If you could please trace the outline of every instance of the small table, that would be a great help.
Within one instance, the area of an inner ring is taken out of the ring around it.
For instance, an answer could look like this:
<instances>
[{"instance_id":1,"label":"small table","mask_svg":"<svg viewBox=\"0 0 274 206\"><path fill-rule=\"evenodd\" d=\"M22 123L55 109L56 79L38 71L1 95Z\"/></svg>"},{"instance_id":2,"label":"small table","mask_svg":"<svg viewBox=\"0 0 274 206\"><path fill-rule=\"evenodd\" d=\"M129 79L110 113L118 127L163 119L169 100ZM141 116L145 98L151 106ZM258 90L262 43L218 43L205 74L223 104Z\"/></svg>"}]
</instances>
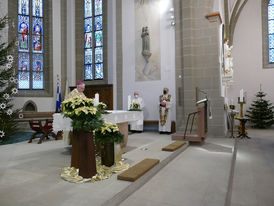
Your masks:
<instances>
[{"instance_id":1,"label":"small table","mask_svg":"<svg viewBox=\"0 0 274 206\"><path fill-rule=\"evenodd\" d=\"M239 136L238 134L237 138L246 138L250 139L251 138L247 135L246 126L245 127L246 122L250 119L245 117L241 117L239 118L235 118L240 121Z\"/></svg>"}]
</instances>

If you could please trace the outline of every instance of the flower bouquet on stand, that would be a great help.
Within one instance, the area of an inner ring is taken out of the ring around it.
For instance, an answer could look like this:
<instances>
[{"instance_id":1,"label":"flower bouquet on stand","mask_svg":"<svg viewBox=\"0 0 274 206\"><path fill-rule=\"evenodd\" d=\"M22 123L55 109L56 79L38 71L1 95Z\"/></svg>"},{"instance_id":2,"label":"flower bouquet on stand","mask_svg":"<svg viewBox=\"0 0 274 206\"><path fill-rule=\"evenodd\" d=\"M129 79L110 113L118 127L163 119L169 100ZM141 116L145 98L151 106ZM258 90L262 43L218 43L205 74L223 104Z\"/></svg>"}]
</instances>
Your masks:
<instances>
[{"instance_id":1,"label":"flower bouquet on stand","mask_svg":"<svg viewBox=\"0 0 274 206\"><path fill-rule=\"evenodd\" d=\"M130 104L130 108L129 111L142 111L142 109L140 107L140 103L138 102L133 102Z\"/></svg>"},{"instance_id":2,"label":"flower bouquet on stand","mask_svg":"<svg viewBox=\"0 0 274 206\"><path fill-rule=\"evenodd\" d=\"M116 158L115 157L115 153L114 148L119 147L120 150L120 144L118 143L122 143L124 140L124 135L120 133L118 126L109 122L104 122L104 124L99 128L95 129L95 141L101 144L101 164L110 167L114 164ZM120 152L116 152L121 155L121 149Z\"/></svg>"},{"instance_id":3,"label":"flower bouquet on stand","mask_svg":"<svg viewBox=\"0 0 274 206\"><path fill-rule=\"evenodd\" d=\"M101 119L101 115L106 107L104 103L99 103L96 107L94 104L94 100L89 98L74 97L63 101L64 111L63 113L65 117L68 117L72 119L73 134L72 143L72 148L71 167L79 168L79 175L85 178L90 178L96 174L95 147L93 137L93 132L96 128L100 128L103 124L103 120Z\"/></svg>"}]
</instances>

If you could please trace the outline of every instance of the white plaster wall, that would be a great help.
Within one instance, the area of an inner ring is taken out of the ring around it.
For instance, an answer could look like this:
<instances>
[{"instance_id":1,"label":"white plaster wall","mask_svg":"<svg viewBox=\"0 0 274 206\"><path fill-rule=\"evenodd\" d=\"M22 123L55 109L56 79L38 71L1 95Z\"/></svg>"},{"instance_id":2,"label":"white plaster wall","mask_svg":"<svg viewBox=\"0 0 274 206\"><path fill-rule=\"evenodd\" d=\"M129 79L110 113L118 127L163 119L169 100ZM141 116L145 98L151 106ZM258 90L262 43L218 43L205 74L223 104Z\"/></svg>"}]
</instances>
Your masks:
<instances>
[{"instance_id":1,"label":"white plaster wall","mask_svg":"<svg viewBox=\"0 0 274 206\"><path fill-rule=\"evenodd\" d=\"M60 80L61 78L61 0L55 0L53 1L52 2L53 12L52 16L53 20L53 97L20 97L14 98L14 104L15 108L22 108L25 102L31 99L33 101L36 103L38 112L44 112L55 111L56 101L56 83L57 75L59 75Z\"/></svg>"},{"instance_id":2,"label":"white plaster wall","mask_svg":"<svg viewBox=\"0 0 274 206\"><path fill-rule=\"evenodd\" d=\"M168 87L173 98L172 120L176 120L175 112L176 108L175 101L175 41L174 28L170 26L170 15L169 10L173 5L172 0L160 0L162 12L160 22L160 32L161 64L161 80L155 81L135 82L135 25L134 0L128 0L126 1L122 1L122 20L123 50L123 109L127 111L127 99L128 95L133 95L134 91L139 91L141 97L145 100L144 119L147 120L158 120L159 116L159 110L158 106L159 100L159 95L161 95L164 87Z\"/></svg>"},{"instance_id":3,"label":"white plaster wall","mask_svg":"<svg viewBox=\"0 0 274 206\"><path fill-rule=\"evenodd\" d=\"M67 0L67 74L68 86L75 86L76 84L76 72L75 45L75 0Z\"/></svg>"},{"instance_id":4,"label":"white plaster wall","mask_svg":"<svg viewBox=\"0 0 274 206\"><path fill-rule=\"evenodd\" d=\"M274 68L270 69L264 69L262 59L262 44L261 5L261 1L255 0L249 0L242 12L237 23L234 36L234 41L233 46L232 55L234 59L234 85L228 89L228 98L234 100L234 105L240 93L239 91L243 88L247 93L247 104L245 105L245 109L248 108L254 98L254 95L259 89L261 83L263 91L267 93L267 99L274 103L274 91L273 82L274 72ZM238 108L238 110L240 105L236 104Z\"/></svg>"},{"instance_id":5,"label":"white plaster wall","mask_svg":"<svg viewBox=\"0 0 274 206\"><path fill-rule=\"evenodd\" d=\"M8 11L8 1L6 0L1 0L0 3L0 18L2 18L7 15ZM6 26L6 28L0 31L1 39L0 38L0 43L7 42L8 40L8 26Z\"/></svg>"}]
</instances>

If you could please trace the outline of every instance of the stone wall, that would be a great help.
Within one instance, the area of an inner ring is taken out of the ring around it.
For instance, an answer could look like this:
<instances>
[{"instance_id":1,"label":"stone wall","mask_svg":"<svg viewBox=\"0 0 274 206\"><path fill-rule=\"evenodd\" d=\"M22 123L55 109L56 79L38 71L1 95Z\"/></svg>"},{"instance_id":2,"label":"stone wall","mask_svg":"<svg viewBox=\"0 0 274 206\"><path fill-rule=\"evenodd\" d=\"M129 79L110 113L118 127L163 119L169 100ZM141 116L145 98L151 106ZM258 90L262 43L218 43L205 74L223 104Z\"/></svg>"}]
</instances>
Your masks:
<instances>
[{"instance_id":1,"label":"stone wall","mask_svg":"<svg viewBox=\"0 0 274 206\"><path fill-rule=\"evenodd\" d=\"M176 90L177 102L176 121L177 131L184 131L185 126L188 113L192 112L196 110L195 101L196 103L196 87L198 87L206 92L211 102L213 117L212 119L208 121L208 133L212 136L223 136L225 132L224 99L221 96L220 71L219 58L219 38L220 24L216 22L211 24L205 17L206 14L213 13L212 9L214 4L214 0L206 0L202 1L194 0L185 1L175 0L174 2L176 25L175 39L176 51ZM200 95L201 99L204 95Z\"/></svg>"}]
</instances>

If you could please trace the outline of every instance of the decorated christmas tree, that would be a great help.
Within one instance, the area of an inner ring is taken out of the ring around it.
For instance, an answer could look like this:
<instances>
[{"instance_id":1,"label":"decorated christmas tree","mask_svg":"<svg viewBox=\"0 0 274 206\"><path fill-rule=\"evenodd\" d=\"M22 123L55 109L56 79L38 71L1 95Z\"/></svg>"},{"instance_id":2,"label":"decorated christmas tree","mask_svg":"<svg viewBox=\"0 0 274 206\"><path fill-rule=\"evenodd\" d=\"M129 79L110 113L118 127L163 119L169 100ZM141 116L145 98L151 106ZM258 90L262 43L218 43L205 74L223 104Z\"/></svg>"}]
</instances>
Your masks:
<instances>
[{"instance_id":1,"label":"decorated christmas tree","mask_svg":"<svg viewBox=\"0 0 274 206\"><path fill-rule=\"evenodd\" d=\"M249 109L248 111L247 109L247 115L252 123L254 128L266 128L270 126L274 123L274 115L272 103L268 102L270 101L263 98L267 95L260 89L260 91L256 93L256 100L254 100Z\"/></svg>"},{"instance_id":2,"label":"decorated christmas tree","mask_svg":"<svg viewBox=\"0 0 274 206\"><path fill-rule=\"evenodd\" d=\"M18 114L18 110L13 110L12 97L18 92L17 87L17 79L15 78L15 74L13 66L13 56L11 55L13 46L14 46L14 42L7 43L2 41L3 39L0 33L0 90L0 139L8 138L8 135L14 133L16 126L16 122L14 121ZM8 22L8 18L4 17L0 19L0 31L2 32Z\"/></svg>"}]
</instances>

